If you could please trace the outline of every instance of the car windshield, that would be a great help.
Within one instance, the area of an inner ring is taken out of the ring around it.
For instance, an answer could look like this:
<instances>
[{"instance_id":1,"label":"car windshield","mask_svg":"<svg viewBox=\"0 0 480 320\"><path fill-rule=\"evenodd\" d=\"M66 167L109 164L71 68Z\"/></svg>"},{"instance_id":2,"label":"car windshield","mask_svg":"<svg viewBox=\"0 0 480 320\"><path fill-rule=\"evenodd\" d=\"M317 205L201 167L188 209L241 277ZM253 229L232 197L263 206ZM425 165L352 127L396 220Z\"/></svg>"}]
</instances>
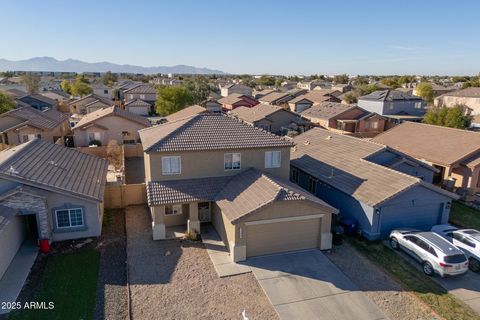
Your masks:
<instances>
[{"instance_id":1,"label":"car windshield","mask_svg":"<svg viewBox=\"0 0 480 320\"><path fill-rule=\"evenodd\" d=\"M454 255L445 256L444 258L444 262L447 263L461 263L466 261L466 257L462 254L456 254Z\"/></svg>"}]
</instances>

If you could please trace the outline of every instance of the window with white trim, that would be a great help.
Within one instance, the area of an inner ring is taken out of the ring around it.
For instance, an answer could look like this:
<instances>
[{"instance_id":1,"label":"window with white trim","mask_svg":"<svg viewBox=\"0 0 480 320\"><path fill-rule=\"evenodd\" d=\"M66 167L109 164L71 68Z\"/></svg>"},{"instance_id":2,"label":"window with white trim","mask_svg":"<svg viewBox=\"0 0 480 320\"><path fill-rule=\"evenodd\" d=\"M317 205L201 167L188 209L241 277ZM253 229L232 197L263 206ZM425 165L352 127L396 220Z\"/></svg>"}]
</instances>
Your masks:
<instances>
[{"instance_id":1,"label":"window with white trim","mask_svg":"<svg viewBox=\"0 0 480 320\"><path fill-rule=\"evenodd\" d=\"M101 141L102 139L101 140L102 136L102 133L100 132L90 132L89 131L88 136L90 142L93 141Z\"/></svg>"},{"instance_id":2,"label":"window with white trim","mask_svg":"<svg viewBox=\"0 0 480 320\"><path fill-rule=\"evenodd\" d=\"M265 154L265 168L279 168L281 165L281 151L266 151Z\"/></svg>"},{"instance_id":3,"label":"window with white trim","mask_svg":"<svg viewBox=\"0 0 480 320\"><path fill-rule=\"evenodd\" d=\"M182 214L182 205L180 204L176 205L166 205L165 208L165 215L178 215Z\"/></svg>"},{"instance_id":4,"label":"window with white trim","mask_svg":"<svg viewBox=\"0 0 480 320\"><path fill-rule=\"evenodd\" d=\"M162 174L164 175L179 174L181 173L181 157L179 156L164 156L166 157L162 157Z\"/></svg>"},{"instance_id":5,"label":"window with white trim","mask_svg":"<svg viewBox=\"0 0 480 320\"><path fill-rule=\"evenodd\" d=\"M227 170L240 170L241 168L241 154L239 153L225 153L224 156L224 169Z\"/></svg>"},{"instance_id":6,"label":"window with white trim","mask_svg":"<svg viewBox=\"0 0 480 320\"><path fill-rule=\"evenodd\" d=\"M71 208L69 209L60 209L55 211L56 222L57 228L65 228L80 227L84 226L84 222L83 209L81 208Z\"/></svg>"}]
</instances>

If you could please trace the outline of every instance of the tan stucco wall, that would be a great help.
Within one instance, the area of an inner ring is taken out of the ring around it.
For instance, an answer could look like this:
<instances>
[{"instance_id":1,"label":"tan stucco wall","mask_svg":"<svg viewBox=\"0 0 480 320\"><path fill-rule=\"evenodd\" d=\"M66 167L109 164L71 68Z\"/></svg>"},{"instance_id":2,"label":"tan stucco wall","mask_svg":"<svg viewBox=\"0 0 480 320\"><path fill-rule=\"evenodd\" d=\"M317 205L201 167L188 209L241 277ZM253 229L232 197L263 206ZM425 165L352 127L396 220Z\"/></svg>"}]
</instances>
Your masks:
<instances>
[{"instance_id":1,"label":"tan stucco wall","mask_svg":"<svg viewBox=\"0 0 480 320\"><path fill-rule=\"evenodd\" d=\"M288 179L289 175L290 148L266 148L264 149L249 149L221 151L199 151L167 153L168 152L146 154L145 159L145 171L147 181L173 180L220 176L235 175L244 170L253 167L284 179ZM171 175L162 175L162 156L181 156L181 174ZM236 153L241 153L241 170L232 170L228 171L224 170L224 153ZM282 152L281 167L268 169L265 168L265 151L274 151L278 150Z\"/></svg>"},{"instance_id":2,"label":"tan stucco wall","mask_svg":"<svg viewBox=\"0 0 480 320\"><path fill-rule=\"evenodd\" d=\"M470 108L472 109L472 115L479 115L480 113L480 97L478 98L463 97L445 96L440 96L442 97L435 98L434 103L435 106L442 106L453 107L456 105L465 105Z\"/></svg>"},{"instance_id":3,"label":"tan stucco wall","mask_svg":"<svg viewBox=\"0 0 480 320\"><path fill-rule=\"evenodd\" d=\"M21 137L24 135L33 134L36 136L41 134L41 139L50 142L56 142L52 139L55 137L63 137L71 132L70 131L68 123L68 119L60 125L50 130L41 130L37 128L28 126L21 129L15 130L17 129L7 131L8 141L9 145L17 145L22 143ZM23 122L23 121L17 119L12 117L2 117L0 120L0 129L5 130L8 128Z\"/></svg>"},{"instance_id":4,"label":"tan stucco wall","mask_svg":"<svg viewBox=\"0 0 480 320\"><path fill-rule=\"evenodd\" d=\"M268 120L270 121L271 129L272 132L276 132L280 130L281 130L282 127L286 127L292 122L296 120L298 120L299 116L285 110L280 110L268 116ZM266 121L262 124L268 124L270 123Z\"/></svg>"},{"instance_id":5,"label":"tan stucco wall","mask_svg":"<svg viewBox=\"0 0 480 320\"><path fill-rule=\"evenodd\" d=\"M25 217L19 216L14 216L8 223L0 232L0 246L1 250L0 257L0 280L4 273L10 264L13 258L17 252L25 238L26 232L26 226L24 222Z\"/></svg>"},{"instance_id":6,"label":"tan stucco wall","mask_svg":"<svg viewBox=\"0 0 480 320\"><path fill-rule=\"evenodd\" d=\"M226 217L221 211L219 207L214 203L212 203L212 216L211 214L212 223L216 230L219 234L221 238L230 250L230 244L235 242L235 227Z\"/></svg>"},{"instance_id":7,"label":"tan stucco wall","mask_svg":"<svg viewBox=\"0 0 480 320\"><path fill-rule=\"evenodd\" d=\"M98 125L109 129L106 131L94 126L89 128L85 130L78 128L74 130L74 139L76 147L83 147L88 146L89 142L88 135L89 132L103 132L103 136L101 140L102 145L107 145L110 140L116 140L119 145L123 144L124 138L122 134L123 131L128 131L136 142L139 138L138 130L145 128L145 126L136 122L131 121L126 119L122 117L114 116L108 116L99 119L94 122Z\"/></svg>"}]
</instances>

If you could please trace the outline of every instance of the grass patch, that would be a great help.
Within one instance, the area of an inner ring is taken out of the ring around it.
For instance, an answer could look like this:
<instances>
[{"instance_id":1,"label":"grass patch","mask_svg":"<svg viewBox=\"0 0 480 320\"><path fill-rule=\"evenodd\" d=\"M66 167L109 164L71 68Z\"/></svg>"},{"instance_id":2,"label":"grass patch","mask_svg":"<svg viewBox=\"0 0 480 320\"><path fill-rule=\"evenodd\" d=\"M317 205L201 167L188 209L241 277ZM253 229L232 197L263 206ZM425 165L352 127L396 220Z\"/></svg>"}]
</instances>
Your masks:
<instances>
[{"instance_id":1,"label":"grass patch","mask_svg":"<svg viewBox=\"0 0 480 320\"><path fill-rule=\"evenodd\" d=\"M391 249L380 243L372 243L356 239L348 239L347 241L351 244L361 253L374 263L378 265L388 274L398 282L399 282L404 289L412 292L428 305L440 316L449 320L474 319L480 319L480 316L463 303L450 294L431 279L418 270Z\"/></svg>"},{"instance_id":2,"label":"grass patch","mask_svg":"<svg viewBox=\"0 0 480 320\"><path fill-rule=\"evenodd\" d=\"M66 254L50 257L47 263L43 278L33 300L37 302L46 302L47 306L50 301L54 303L54 309L50 310L31 310L26 309L12 313L9 319L17 320L78 319L92 319L93 315L96 298L96 290L100 260L100 253L93 250L87 250L78 252Z\"/></svg>"},{"instance_id":3,"label":"grass patch","mask_svg":"<svg viewBox=\"0 0 480 320\"><path fill-rule=\"evenodd\" d=\"M458 201L453 201L451 210L449 218L449 222L455 225L466 228L472 228L480 230L480 210L470 207Z\"/></svg>"}]
</instances>

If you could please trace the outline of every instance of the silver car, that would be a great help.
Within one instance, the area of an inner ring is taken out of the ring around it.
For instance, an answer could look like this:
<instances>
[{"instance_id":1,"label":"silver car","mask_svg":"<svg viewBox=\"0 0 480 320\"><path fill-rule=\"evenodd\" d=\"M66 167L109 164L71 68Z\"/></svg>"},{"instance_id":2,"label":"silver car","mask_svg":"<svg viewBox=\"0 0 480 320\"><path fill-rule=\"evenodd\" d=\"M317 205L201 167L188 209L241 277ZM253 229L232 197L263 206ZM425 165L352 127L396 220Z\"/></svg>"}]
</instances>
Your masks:
<instances>
[{"instance_id":1,"label":"silver car","mask_svg":"<svg viewBox=\"0 0 480 320\"><path fill-rule=\"evenodd\" d=\"M402 249L422 264L422 269L425 274L432 276L436 273L443 277L447 275L452 276L462 274L468 271L469 263L464 253L458 248L439 235L433 232L425 232L414 230L393 230L390 235L390 245L394 250Z\"/></svg>"},{"instance_id":2,"label":"silver car","mask_svg":"<svg viewBox=\"0 0 480 320\"><path fill-rule=\"evenodd\" d=\"M472 271L476 272L480 272L480 231L473 229L459 229L453 226L449 225L438 225L433 227L432 227L431 231L437 233L445 238L450 242L463 251L469 260L469 266Z\"/></svg>"}]
</instances>

